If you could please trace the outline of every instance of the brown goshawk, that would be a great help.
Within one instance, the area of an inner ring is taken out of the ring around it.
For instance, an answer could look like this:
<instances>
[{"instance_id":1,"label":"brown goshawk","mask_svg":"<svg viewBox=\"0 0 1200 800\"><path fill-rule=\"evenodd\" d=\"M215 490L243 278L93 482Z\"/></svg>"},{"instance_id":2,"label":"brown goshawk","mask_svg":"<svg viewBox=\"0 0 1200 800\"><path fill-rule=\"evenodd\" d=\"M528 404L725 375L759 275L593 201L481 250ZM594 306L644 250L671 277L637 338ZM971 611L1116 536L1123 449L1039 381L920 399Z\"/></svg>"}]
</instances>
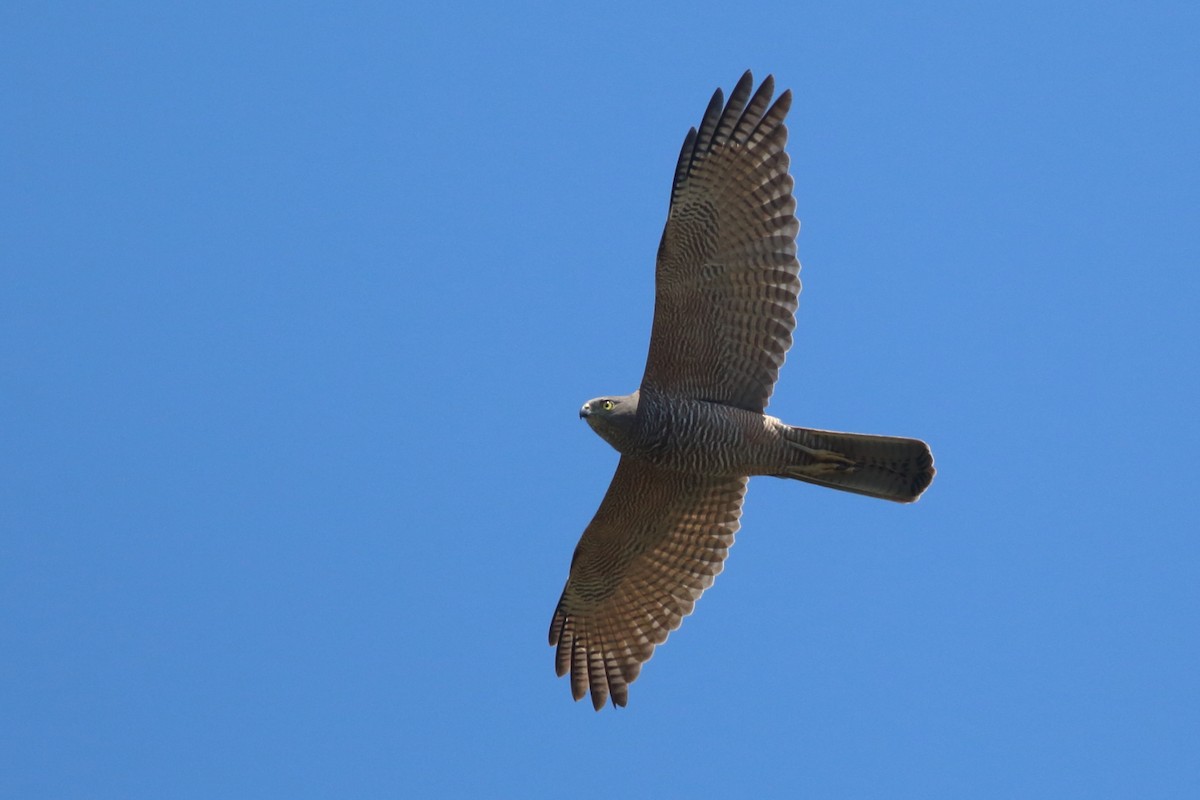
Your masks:
<instances>
[{"instance_id":1,"label":"brown goshawk","mask_svg":"<svg viewBox=\"0 0 1200 800\"><path fill-rule=\"evenodd\" d=\"M718 575L737 530L749 475L784 477L898 502L916 501L934 477L930 447L916 439L843 433L794 427L763 413L791 342L801 286L795 244L797 229L784 121L792 100L788 90L771 103L774 86L770 76L752 94L753 78L747 71L725 102L717 89L698 127L687 132L675 171L668 216L657 255L655 309L648 357L640 387L630 395L601 397L584 403L579 415L622 455L610 487L574 552L568 579L548 632L560 676L568 673L576 701L589 693L597 711L611 698L614 705L626 706L629 683Z\"/></svg>"}]
</instances>

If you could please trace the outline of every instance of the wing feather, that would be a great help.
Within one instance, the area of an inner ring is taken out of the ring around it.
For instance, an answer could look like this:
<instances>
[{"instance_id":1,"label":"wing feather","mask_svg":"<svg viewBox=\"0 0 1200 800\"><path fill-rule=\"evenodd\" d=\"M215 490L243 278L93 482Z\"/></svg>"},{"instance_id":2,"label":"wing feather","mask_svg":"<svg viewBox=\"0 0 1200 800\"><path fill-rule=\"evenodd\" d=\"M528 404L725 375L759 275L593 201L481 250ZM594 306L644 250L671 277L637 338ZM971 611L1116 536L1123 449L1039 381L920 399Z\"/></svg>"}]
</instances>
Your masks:
<instances>
[{"instance_id":1,"label":"wing feather","mask_svg":"<svg viewBox=\"0 0 1200 800\"><path fill-rule=\"evenodd\" d=\"M569 673L572 693L577 701L589 693L597 711L610 698L615 706L626 705L629 685L637 678L642 664L694 608L695 603L719 572L737 531L747 478L697 476L662 470L636 459L622 458L604 500L577 546L568 580L550 626L549 643L557 648L555 669L560 676Z\"/></svg>"},{"instance_id":2,"label":"wing feather","mask_svg":"<svg viewBox=\"0 0 1200 800\"><path fill-rule=\"evenodd\" d=\"M713 136L712 144L723 145L727 143L735 127L739 125L753 86L753 79L751 74L748 70L740 79L731 93L729 100L722 111Z\"/></svg>"},{"instance_id":3,"label":"wing feather","mask_svg":"<svg viewBox=\"0 0 1200 800\"><path fill-rule=\"evenodd\" d=\"M774 81L768 76L751 97L752 75L747 71L723 106L721 90L716 91L699 127L688 133L677 164L669 212L657 258L655 315L643 387L760 411L764 410L791 342L801 284L794 240L799 229L786 150L787 131L784 121L792 100L788 91L771 103Z\"/></svg>"}]
</instances>

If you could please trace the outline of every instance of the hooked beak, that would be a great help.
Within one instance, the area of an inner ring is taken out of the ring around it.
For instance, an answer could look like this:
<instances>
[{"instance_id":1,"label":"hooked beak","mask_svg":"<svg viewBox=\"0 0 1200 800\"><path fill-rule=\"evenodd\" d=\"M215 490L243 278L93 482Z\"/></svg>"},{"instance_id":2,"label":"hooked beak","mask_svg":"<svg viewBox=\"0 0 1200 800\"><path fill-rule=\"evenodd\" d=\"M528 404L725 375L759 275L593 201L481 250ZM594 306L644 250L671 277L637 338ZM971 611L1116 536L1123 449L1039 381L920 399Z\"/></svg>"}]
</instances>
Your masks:
<instances>
[{"instance_id":1,"label":"hooked beak","mask_svg":"<svg viewBox=\"0 0 1200 800\"><path fill-rule=\"evenodd\" d=\"M579 412L579 417L583 419L587 418L591 413L590 403L585 403L581 408Z\"/></svg>"}]
</instances>

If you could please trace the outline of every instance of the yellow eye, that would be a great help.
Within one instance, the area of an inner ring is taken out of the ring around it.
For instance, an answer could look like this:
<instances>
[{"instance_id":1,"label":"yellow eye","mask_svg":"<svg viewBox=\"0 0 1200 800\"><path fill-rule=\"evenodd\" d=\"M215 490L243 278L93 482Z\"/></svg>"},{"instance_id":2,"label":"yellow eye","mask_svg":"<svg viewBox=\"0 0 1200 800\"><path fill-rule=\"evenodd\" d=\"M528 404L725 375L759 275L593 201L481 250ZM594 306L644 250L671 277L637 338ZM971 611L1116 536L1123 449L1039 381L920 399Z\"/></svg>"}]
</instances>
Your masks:
<instances>
[{"instance_id":1,"label":"yellow eye","mask_svg":"<svg viewBox=\"0 0 1200 800\"><path fill-rule=\"evenodd\" d=\"M605 411L611 411L614 407L614 403L610 400L603 400L602 406Z\"/></svg>"}]
</instances>

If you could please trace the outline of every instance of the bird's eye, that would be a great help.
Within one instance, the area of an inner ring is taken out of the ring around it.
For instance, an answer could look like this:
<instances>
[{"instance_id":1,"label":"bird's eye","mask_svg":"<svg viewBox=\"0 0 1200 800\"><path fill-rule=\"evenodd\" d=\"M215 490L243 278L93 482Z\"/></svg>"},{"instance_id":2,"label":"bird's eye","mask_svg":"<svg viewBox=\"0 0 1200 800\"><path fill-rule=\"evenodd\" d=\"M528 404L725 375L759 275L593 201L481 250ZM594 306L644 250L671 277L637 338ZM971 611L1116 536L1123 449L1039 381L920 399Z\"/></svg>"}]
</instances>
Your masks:
<instances>
[{"instance_id":1,"label":"bird's eye","mask_svg":"<svg viewBox=\"0 0 1200 800\"><path fill-rule=\"evenodd\" d=\"M602 406L605 411L611 411L614 407L613 401L609 400L604 400Z\"/></svg>"}]
</instances>

